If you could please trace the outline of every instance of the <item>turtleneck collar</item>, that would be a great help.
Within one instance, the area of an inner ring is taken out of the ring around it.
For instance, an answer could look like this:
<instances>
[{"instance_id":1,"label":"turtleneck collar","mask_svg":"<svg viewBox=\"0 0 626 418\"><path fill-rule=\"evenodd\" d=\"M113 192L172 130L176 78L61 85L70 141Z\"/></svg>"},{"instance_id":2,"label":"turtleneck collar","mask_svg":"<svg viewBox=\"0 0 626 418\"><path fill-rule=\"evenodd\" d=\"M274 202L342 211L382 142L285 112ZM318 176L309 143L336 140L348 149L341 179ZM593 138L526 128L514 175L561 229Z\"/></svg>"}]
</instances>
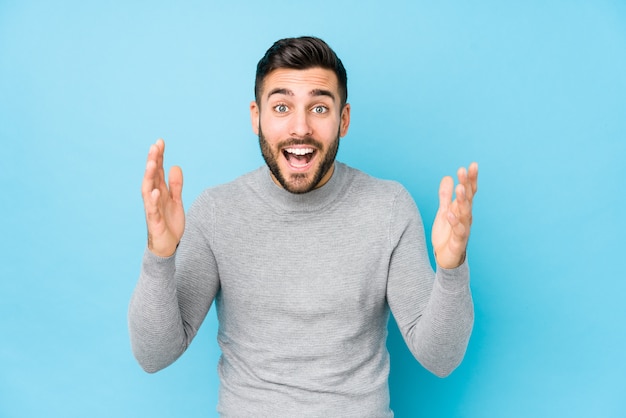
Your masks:
<instances>
[{"instance_id":1,"label":"turtleneck collar","mask_svg":"<svg viewBox=\"0 0 626 418\"><path fill-rule=\"evenodd\" d=\"M287 191L275 183L272 178L268 166L260 167L255 174L255 180L256 188L261 198L269 205L282 212L313 212L324 208L332 203L338 196L342 195L342 190L346 185L346 180L347 170L345 164L335 161L334 172L328 182L321 187L310 192L301 194L295 194Z\"/></svg>"}]
</instances>

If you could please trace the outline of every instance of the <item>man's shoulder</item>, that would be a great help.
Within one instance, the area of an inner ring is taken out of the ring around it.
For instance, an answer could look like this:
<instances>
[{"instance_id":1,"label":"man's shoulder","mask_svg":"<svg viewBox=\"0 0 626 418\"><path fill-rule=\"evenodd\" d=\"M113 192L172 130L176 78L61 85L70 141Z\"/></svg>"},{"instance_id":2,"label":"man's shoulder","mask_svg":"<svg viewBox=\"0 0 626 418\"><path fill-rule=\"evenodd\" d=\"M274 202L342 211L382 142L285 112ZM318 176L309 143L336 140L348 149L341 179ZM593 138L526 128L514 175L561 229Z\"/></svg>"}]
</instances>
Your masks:
<instances>
[{"instance_id":1,"label":"man's shoulder","mask_svg":"<svg viewBox=\"0 0 626 418\"><path fill-rule=\"evenodd\" d=\"M230 181L205 188L196 199L195 204L201 204L210 202L227 201L239 201L245 198L248 192L255 189L255 183L257 183L262 175L265 167L263 166L246 173Z\"/></svg>"},{"instance_id":2,"label":"man's shoulder","mask_svg":"<svg viewBox=\"0 0 626 418\"><path fill-rule=\"evenodd\" d=\"M365 193L371 196L388 197L392 197L401 194L408 193L404 186L399 182L395 180L386 179L374 176L364 171L344 164L347 175L347 177L351 179L352 188L359 193Z\"/></svg>"}]
</instances>

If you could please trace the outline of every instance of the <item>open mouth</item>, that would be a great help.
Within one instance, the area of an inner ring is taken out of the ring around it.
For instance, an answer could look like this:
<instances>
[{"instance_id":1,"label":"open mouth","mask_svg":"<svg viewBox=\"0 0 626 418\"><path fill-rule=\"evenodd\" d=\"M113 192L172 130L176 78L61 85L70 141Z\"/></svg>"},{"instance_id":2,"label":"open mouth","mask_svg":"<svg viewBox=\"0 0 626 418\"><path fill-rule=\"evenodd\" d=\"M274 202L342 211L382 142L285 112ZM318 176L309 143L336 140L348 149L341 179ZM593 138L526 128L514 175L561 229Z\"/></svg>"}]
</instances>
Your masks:
<instances>
[{"instance_id":1,"label":"open mouth","mask_svg":"<svg viewBox=\"0 0 626 418\"><path fill-rule=\"evenodd\" d=\"M289 147L284 149L283 149L282 153L290 166L294 169L299 170L306 169L310 164L315 154L315 149L308 147Z\"/></svg>"}]
</instances>

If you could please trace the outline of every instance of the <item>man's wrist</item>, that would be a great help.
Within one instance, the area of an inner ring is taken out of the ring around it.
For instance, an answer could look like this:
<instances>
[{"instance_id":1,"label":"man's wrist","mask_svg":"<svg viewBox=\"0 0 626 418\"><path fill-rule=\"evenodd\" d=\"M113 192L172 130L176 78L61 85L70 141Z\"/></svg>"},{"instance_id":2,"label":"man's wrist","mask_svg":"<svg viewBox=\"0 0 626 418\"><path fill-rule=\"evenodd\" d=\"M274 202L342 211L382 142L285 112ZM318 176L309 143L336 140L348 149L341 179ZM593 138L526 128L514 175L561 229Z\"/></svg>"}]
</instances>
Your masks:
<instances>
[{"instance_id":1,"label":"man's wrist","mask_svg":"<svg viewBox=\"0 0 626 418\"><path fill-rule=\"evenodd\" d=\"M457 268L463 264L465 262L466 258L466 251L464 251L461 256L459 261L455 263L440 262L437 256L437 254L435 251L435 260L438 266L442 268L450 270L453 269Z\"/></svg>"}]
</instances>

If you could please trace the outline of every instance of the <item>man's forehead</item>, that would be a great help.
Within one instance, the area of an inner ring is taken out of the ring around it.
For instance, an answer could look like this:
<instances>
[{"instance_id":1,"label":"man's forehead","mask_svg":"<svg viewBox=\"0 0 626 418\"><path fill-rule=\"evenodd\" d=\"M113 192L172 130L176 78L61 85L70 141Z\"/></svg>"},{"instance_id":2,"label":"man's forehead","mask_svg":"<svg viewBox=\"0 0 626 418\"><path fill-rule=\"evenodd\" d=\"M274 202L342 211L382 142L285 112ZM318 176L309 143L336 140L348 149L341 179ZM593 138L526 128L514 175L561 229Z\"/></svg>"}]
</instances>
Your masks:
<instances>
[{"instance_id":1,"label":"man's forehead","mask_svg":"<svg viewBox=\"0 0 626 418\"><path fill-rule=\"evenodd\" d=\"M305 70L280 68L269 73L264 79L262 96L267 98L274 94L299 95L328 95L324 92L331 92L333 97L338 95L338 82L336 74L330 70L316 67Z\"/></svg>"}]
</instances>

